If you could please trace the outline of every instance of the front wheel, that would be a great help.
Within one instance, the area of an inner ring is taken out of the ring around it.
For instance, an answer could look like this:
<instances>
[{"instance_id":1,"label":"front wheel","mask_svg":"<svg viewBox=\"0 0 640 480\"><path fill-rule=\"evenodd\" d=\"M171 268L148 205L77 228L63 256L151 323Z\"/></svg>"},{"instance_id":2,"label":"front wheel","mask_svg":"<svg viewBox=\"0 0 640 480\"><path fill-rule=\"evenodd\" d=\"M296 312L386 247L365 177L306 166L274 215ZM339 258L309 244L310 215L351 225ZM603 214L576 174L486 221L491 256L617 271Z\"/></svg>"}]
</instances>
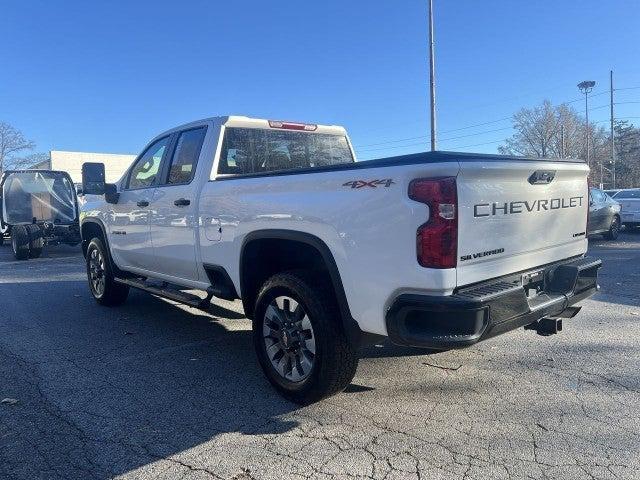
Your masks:
<instances>
[{"instance_id":1,"label":"front wheel","mask_svg":"<svg viewBox=\"0 0 640 480\"><path fill-rule=\"evenodd\" d=\"M620 225L621 226L619 217L615 216L614 216L611 223L610 228L604 235L604 238L608 240L616 240L618 237L620 229Z\"/></svg>"},{"instance_id":2,"label":"front wheel","mask_svg":"<svg viewBox=\"0 0 640 480\"><path fill-rule=\"evenodd\" d=\"M12 228L11 237L14 256L17 260L25 260L29 258L29 247L30 243L29 234L26 227L23 225L17 225Z\"/></svg>"},{"instance_id":3,"label":"front wheel","mask_svg":"<svg viewBox=\"0 0 640 480\"><path fill-rule=\"evenodd\" d=\"M42 231L36 224L31 224L26 226L29 238L29 254L30 258L39 258L42 253L44 245L44 239Z\"/></svg>"},{"instance_id":4,"label":"front wheel","mask_svg":"<svg viewBox=\"0 0 640 480\"><path fill-rule=\"evenodd\" d=\"M96 237L91 240L87 248L86 260L87 274L90 290L93 297L99 304L107 306L116 306L125 302L127 298L129 290L128 286L116 282L113 275L109 261L109 254L100 238Z\"/></svg>"},{"instance_id":5,"label":"front wheel","mask_svg":"<svg viewBox=\"0 0 640 480\"><path fill-rule=\"evenodd\" d=\"M308 272L292 271L274 275L265 282L258 296L253 322L253 340L260 365L271 384L287 399L300 404L308 404L342 391L351 382L357 369L358 357L346 337L331 286L319 276L315 277Z\"/></svg>"}]
</instances>

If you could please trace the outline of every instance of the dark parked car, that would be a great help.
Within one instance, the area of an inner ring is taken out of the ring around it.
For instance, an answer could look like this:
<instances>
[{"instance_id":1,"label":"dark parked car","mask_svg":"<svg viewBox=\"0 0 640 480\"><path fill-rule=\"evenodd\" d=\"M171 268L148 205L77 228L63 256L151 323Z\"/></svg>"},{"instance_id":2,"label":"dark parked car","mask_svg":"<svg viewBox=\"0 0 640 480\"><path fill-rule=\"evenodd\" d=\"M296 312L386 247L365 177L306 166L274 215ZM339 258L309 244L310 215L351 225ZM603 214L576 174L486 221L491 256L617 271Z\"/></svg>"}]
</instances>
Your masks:
<instances>
[{"instance_id":1,"label":"dark parked car","mask_svg":"<svg viewBox=\"0 0 640 480\"><path fill-rule=\"evenodd\" d=\"M620 208L620 204L600 189L595 188L591 188L589 194L589 210L587 231L588 235L601 234L608 240L615 240L618 236L621 227Z\"/></svg>"}]
</instances>

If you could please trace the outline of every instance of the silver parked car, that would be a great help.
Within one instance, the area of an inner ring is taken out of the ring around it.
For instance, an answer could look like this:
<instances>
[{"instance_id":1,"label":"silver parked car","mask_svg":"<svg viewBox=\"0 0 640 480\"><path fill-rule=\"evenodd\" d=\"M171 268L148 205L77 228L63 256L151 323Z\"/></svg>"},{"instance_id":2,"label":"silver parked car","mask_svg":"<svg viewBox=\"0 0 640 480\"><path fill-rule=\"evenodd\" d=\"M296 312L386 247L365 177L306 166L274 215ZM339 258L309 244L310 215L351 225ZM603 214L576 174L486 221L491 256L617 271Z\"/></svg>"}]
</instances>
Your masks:
<instances>
[{"instance_id":1,"label":"silver parked car","mask_svg":"<svg viewBox=\"0 0 640 480\"><path fill-rule=\"evenodd\" d=\"M588 235L601 234L608 240L615 240L618 236L621 226L621 221L620 212L621 208L619 203L601 190L596 188L591 188L589 194L589 210L587 231Z\"/></svg>"},{"instance_id":2,"label":"silver parked car","mask_svg":"<svg viewBox=\"0 0 640 480\"><path fill-rule=\"evenodd\" d=\"M635 188L633 189L628 189L622 190L615 194L615 201L619 202L621 206L621 212L622 222L626 228L635 228L640 227L640 188Z\"/></svg>"}]
</instances>

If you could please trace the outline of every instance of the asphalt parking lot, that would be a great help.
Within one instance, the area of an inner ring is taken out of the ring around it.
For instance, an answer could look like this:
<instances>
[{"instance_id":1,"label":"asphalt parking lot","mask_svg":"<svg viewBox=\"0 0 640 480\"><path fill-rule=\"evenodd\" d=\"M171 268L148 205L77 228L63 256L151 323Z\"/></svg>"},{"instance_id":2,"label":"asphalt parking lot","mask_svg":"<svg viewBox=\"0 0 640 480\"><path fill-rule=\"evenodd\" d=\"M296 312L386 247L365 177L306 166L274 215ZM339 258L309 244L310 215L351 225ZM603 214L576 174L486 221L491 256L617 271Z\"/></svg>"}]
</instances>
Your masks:
<instances>
[{"instance_id":1,"label":"asphalt parking lot","mask_svg":"<svg viewBox=\"0 0 640 480\"><path fill-rule=\"evenodd\" d=\"M9 246L0 247L0 399L6 399L0 406L0 479L283 479L373 478L378 479L485 479L489 478L640 479L640 232L623 233L617 242L591 240L591 255L603 258L600 294L585 302L580 316L566 322L563 333L546 338L521 329L464 350L429 354L382 344L365 350L354 383L342 394L303 409L280 398L262 376L251 348L249 324L237 303L217 303L206 313L133 291L126 305L112 310L97 306L89 295L80 251L64 247L49 248L42 259L14 262Z\"/></svg>"}]
</instances>

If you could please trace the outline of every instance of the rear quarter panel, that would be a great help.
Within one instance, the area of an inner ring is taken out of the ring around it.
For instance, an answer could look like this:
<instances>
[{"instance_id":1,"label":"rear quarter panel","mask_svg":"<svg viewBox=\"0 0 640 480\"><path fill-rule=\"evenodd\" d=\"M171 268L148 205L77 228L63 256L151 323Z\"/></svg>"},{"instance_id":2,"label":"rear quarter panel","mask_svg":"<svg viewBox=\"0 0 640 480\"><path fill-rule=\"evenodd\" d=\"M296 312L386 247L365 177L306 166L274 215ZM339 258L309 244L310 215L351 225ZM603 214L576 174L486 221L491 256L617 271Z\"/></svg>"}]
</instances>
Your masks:
<instances>
[{"instance_id":1,"label":"rear quarter panel","mask_svg":"<svg viewBox=\"0 0 640 480\"><path fill-rule=\"evenodd\" d=\"M416 229L428 219L428 208L423 204L410 200L407 195L409 181L419 177L456 176L459 166L457 161L433 164L396 166L381 168L345 170L291 175L276 175L253 178L236 178L211 181L204 185L200 201L200 242L203 263L224 265L240 293L239 267L241 247L247 233L270 229L282 229L311 234L323 241L331 250L340 273L351 314L364 331L386 335L384 315L390 301L401 292L421 292L435 295L451 293L456 284L456 269L436 270L426 269L418 265L416 258ZM359 180L366 181L390 179L394 182L387 187L381 185L356 188L344 184Z\"/></svg>"}]
</instances>

